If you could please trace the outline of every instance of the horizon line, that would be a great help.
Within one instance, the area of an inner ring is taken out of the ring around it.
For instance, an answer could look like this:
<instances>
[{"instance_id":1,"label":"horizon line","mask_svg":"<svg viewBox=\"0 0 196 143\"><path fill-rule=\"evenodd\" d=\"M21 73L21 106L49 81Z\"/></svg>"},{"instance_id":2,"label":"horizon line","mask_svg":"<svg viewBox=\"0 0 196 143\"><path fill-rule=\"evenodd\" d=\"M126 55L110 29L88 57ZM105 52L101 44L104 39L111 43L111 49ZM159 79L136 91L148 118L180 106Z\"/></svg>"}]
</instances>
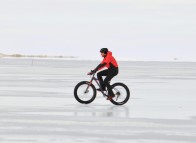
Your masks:
<instances>
[{"instance_id":1,"label":"horizon line","mask_svg":"<svg viewBox=\"0 0 196 143\"><path fill-rule=\"evenodd\" d=\"M99 61L99 59L87 58L85 58L74 56L57 55L40 54L17 54L19 53L12 54L8 54L0 53L0 58L5 58L26 59L32 59L30 58L37 59L60 59L64 60L68 59L86 61L84 60L95 61ZM133 61L138 62L136 61L141 62L196 62L195 60L181 60L177 58L174 58L170 60L162 60L164 59L160 60L161 59L157 60L147 60L135 59L123 58L119 58L118 61Z\"/></svg>"}]
</instances>

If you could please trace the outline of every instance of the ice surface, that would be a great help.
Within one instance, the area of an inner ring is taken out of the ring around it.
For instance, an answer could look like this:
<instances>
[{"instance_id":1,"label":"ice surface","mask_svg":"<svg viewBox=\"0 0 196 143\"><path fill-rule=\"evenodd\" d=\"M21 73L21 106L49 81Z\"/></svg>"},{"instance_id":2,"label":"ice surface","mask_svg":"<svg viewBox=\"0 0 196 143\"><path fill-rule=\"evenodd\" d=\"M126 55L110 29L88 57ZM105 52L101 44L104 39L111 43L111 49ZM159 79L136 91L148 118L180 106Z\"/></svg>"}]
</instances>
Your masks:
<instances>
[{"instance_id":1,"label":"ice surface","mask_svg":"<svg viewBox=\"0 0 196 143\"><path fill-rule=\"evenodd\" d=\"M20 59L0 59L0 143L56 143L71 142L76 143L80 142L91 143L148 143L196 143L196 75L196 63L181 62L120 62L120 74L111 82L123 82L127 84L131 91L131 99L125 106L114 106L99 94L94 102L88 105L82 105L75 100L73 96L73 88L79 81L91 79L85 74L90 70L94 68L99 62L93 61L74 61L42 60Z\"/></svg>"}]
</instances>

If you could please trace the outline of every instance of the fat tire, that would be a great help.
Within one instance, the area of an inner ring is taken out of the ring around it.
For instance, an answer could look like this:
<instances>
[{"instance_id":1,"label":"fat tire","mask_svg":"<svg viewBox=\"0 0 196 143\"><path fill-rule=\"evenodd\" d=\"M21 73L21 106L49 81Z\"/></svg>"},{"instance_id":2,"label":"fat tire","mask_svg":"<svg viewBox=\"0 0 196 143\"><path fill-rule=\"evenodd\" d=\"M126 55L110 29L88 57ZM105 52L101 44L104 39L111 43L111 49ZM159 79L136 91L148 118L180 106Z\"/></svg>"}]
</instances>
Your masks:
<instances>
[{"instance_id":1,"label":"fat tire","mask_svg":"<svg viewBox=\"0 0 196 143\"><path fill-rule=\"evenodd\" d=\"M122 86L124 89L125 87L125 89L127 93L125 100L121 102L117 102L112 99L111 102L112 103L115 105L123 105L128 102L128 101L130 97L130 92L128 87L123 83L115 83L112 85L112 89L116 86Z\"/></svg>"},{"instance_id":2,"label":"fat tire","mask_svg":"<svg viewBox=\"0 0 196 143\"><path fill-rule=\"evenodd\" d=\"M90 86L93 90L93 95L91 99L87 101L84 101L80 99L77 93L77 91L80 86L86 84L87 85L90 83L87 81L84 81L80 82L75 86L74 91L74 96L77 101L82 104L89 104L95 100L97 92L95 87L92 83Z\"/></svg>"}]
</instances>

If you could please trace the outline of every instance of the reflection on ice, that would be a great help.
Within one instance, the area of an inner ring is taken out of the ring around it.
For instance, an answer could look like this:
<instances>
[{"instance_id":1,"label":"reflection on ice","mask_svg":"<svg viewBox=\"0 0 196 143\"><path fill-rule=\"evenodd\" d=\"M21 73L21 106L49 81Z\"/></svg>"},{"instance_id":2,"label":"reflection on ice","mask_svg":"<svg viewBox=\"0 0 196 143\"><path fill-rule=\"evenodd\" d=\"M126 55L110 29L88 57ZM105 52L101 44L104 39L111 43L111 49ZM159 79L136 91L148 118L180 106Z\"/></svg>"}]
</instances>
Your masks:
<instances>
[{"instance_id":1,"label":"reflection on ice","mask_svg":"<svg viewBox=\"0 0 196 143\"><path fill-rule=\"evenodd\" d=\"M127 113L129 113L126 107L116 107L114 106L110 108L109 106L101 107L103 106L94 106L93 108L89 106L81 106L69 105L68 107L56 108L45 108L41 107L27 108L18 108L14 109L10 108L4 113L1 109L0 116L0 141L4 143L8 141L17 142L34 142L38 143L47 142L52 142L55 140L56 142L67 141L75 142L82 141L101 143L102 142L112 142L116 143L121 142L138 142L141 140L146 143L151 142L167 143L184 142L194 143L196 139L196 133L195 135L196 125L196 121L194 116L191 120L168 119L159 119L137 118L127 118Z\"/></svg>"},{"instance_id":2,"label":"reflection on ice","mask_svg":"<svg viewBox=\"0 0 196 143\"><path fill-rule=\"evenodd\" d=\"M78 110L77 109L74 111L74 115L78 117L82 116L85 117L106 117L123 118L129 118L129 108L128 108L125 106L106 106L104 109L104 105L99 105L101 106L92 106L94 107L86 106L80 106Z\"/></svg>"},{"instance_id":3,"label":"reflection on ice","mask_svg":"<svg viewBox=\"0 0 196 143\"><path fill-rule=\"evenodd\" d=\"M22 107L18 108L16 107L12 108L2 109L0 111L1 114L6 113L22 114L35 115L52 115L50 116L57 115L61 116L77 118L77 117L96 118L129 118L129 108L125 106L112 106L96 105L92 106L84 105L68 105L61 108L49 107L46 108L42 107L36 107L32 108L26 107L27 108Z\"/></svg>"}]
</instances>

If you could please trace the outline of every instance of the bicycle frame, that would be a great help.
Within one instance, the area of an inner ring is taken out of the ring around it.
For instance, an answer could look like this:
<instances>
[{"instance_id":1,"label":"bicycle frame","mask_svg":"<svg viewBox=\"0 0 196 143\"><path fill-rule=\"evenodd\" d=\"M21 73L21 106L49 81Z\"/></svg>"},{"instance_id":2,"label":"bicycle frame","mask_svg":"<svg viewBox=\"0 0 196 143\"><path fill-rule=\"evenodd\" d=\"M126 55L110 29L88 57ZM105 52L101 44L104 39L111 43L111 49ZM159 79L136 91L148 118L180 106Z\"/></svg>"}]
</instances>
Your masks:
<instances>
[{"instance_id":1,"label":"bicycle frame","mask_svg":"<svg viewBox=\"0 0 196 143\"><path fill-rule=\"evenodd\" d=\"M92 76L91 80L90 81L89 83L88 81L88 86L85 92L86 94L88 90L93 81L95 81L101 90L101 94L102 92L103 96L107 96L107 94L105 94L101 87L101 86L98 80L95 76L95 72Z\"/></svg>"}]
</instances>

